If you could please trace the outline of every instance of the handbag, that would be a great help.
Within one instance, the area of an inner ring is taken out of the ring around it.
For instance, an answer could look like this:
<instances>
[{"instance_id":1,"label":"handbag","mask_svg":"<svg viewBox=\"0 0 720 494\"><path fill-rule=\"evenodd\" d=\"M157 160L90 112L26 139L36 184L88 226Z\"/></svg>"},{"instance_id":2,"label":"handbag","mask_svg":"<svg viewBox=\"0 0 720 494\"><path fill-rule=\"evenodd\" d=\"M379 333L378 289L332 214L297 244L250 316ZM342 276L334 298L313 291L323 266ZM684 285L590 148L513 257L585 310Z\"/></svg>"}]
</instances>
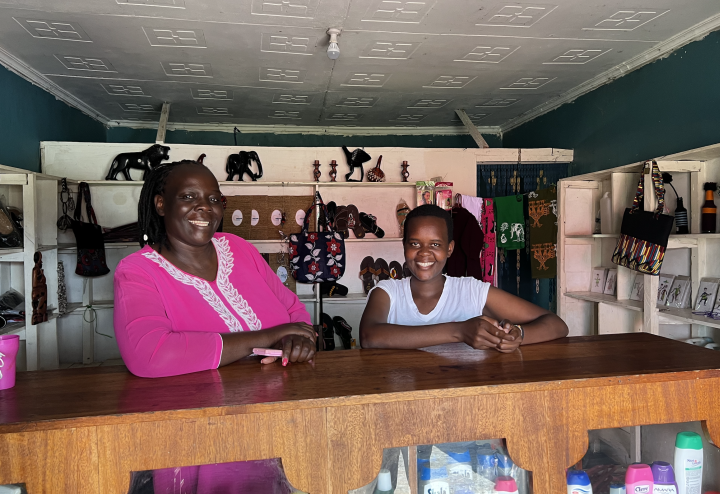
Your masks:
<instances>
[{"instance_id":1,"label":"handbag","mask_svg":"<svg viewBox=\"0 0 720 494\"><path fill-rule=\"evenodd\" d=\"M302 229L300 233L289 235L289 251L290 263L293 275L298 283L316 283L330 281L335 281L341 278L345 269L345 249L343 235L332 229L328 219L328 211L319 193L316 191L315 200L312 206L307 210ZM321 206L324 214L321 218L325 231L308 232L311 215L316 206Z\"/></svg>"},{"instance_id":2,"label":"handbag","mask_svg":"<svg viewBox=\"0 0 720 494\"><path fill-rule=\"evenodd\" d=\"M648 275L659 275L665 252L673 225L674 217L663 214L665 189L657 162L652 160L652 179L655 193L658 199L657 209L653 212L641 210L644 197L644 167L642 172L632 207L625 210L621 228L621 234L612 257L613 263Z\"/></svg>"},{"instance_id":3,"label":"handbag","mask_svg":"<svg viewBox=\"0 0 720 494\"><path fill-rule=\"evenodd\" d=\"M80 182L78 188L78 201L72 222L72 229L76 239L77 249L77 261L75 273L81 276L92 277L105 275L110 272L106 262L102 228L98 224L92 205L89 185L85 182ZM83 197L85 199L88 222L83 222L81 218Z\"/></svg>"}]
</instances>

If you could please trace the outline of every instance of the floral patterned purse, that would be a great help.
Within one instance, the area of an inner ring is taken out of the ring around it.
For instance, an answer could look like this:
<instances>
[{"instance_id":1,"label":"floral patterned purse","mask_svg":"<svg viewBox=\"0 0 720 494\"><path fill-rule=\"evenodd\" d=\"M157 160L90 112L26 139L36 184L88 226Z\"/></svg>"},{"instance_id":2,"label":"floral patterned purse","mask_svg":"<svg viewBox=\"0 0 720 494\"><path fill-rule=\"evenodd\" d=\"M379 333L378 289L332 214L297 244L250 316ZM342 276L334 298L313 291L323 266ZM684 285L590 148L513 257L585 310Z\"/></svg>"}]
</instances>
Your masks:
<instances>
[{"instance_id":1,"label":"floral patterned purse","mask_svg":"<svg viewBox=\"0 0 720 494\"><path fill-rule=\"evenodd\" d=\"M342 234L334 230L328 220L328 211L319 193L316 191L315 202L306 213L301 233L289 235L289 256L293 276L298 283L315 283L340 280L345 271L345 254L344 239ZM325 220L324 231L308 232L310 218L315 206L322 206Z\"/></svg>"}]
</instances>

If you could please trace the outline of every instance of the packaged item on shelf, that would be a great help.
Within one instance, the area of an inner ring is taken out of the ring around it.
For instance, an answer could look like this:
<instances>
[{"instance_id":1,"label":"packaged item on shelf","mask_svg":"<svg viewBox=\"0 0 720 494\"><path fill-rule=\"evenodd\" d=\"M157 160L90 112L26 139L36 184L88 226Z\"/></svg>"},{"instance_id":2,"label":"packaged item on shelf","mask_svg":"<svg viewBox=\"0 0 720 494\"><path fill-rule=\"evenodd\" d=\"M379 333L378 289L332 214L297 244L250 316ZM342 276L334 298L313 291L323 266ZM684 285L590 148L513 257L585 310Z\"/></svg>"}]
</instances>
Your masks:
<instances>
[{"instance_id":1,"label":"packaged item on shelf","mask_svg":"<svg viewBox=\"0 0 720 494\"><path fill-rule=\"evenodd\" d=\"M675 275L666 275L662 274L659 278L658 292L657 301L658 305L665 305L669 295L671 287L675 278Z\"/></svg>"},{"instance_id":2,"label":"packaged item on shelf","mask_svg":"<svg viewBox=\"0 0 720 494\"><path fill-rule=\"evenodd\" d=\"M416 204L419 206L429 204L434 204L434 190L435 182L431 181L416 181L417 200Z\"/></svg>"},{"instance_id":3,"label":"packaged item on shelf","mask_svg":"<svg viewBox=\"0 0 720 494\"><path fill-rule=\"evenodd\" d=\"M690 299L692 290L690 277L686 276L678 276L673 280L666 302L666 306L677 308L688 308L690 305Z\"/></svg>"},{"instance_id":4,"label":"packaged item on shelf","mask_svg":"<svg viewBox=\"0 0 720 494\"><path fill-rule=\"evenodd\" d=\"M571 470L567 472L567 490L568 494L593 494L591 483L587 473L582 470Z\"/></svg>"},{"instance_id":5,"label":"packaged item on shelf","mask_svg":"<svg viewBox=\"0 0 720 494\"><path fill-rule=\"evenodd\" d=\"M716 233L716 226L717 208L715 204L713 195L717 190L717 183L704 183L705 196L705 200L701 208L701 233Z\"/></svg>"},{"instance_id":6,"label":"packaged item on shelf","mask_svg":"<svg viewBox=\"0 0 720 494\"><path fill-rule=\"evenodd\" d=\"M604 289L603 293L607 295L615 295L616 290L617 278L617 269L609 269L607 275Z\"/></svg>"},{"instance_id":7,"label":"packaged item on shelf","mask_svg":"<svg viewBox=\"0 0 720 494\"><path fill-rule=\"evenodd\" d=\"M435 204L442 208L446 210L451 210L453 206L452 196L452 192L453 182L435 182Z\"/></svg>"},{"instance_id":8,"label":"packaged item on shelf","mask_svg":"<svg viewBox=\"0 0 720 494\"><path fill-rule=\"evenodd\" d=\"M656 461L651 464L651 468L653 475L654 488L653 489L653 494L678 494L678 487L675 478L674 472L672 467L668 462Z\"/></svg>"},{"instance_id":9,"label":"packaged item on shelf","mask_svg":"<svg viewBox=\"0 0 720 494\"><path fill-rule=\"evenodd\" d=\"M418 487L421 494L430 494L447 493L449 494L450 490L447 471L446 467L433 468L423 467L421 470Z\"/></svg>"},{"instance_id":10,"label":"packaged item on shelf","mask_svg":"<svg viewBox=\"0 0 720 494\"><path fill-rule=\"evenodd\" d=\"M612 200L609 195L609 192L605 192L603 196L600 200L600 208L601 230L601 234L613 234L613 226L612 222L613 218L612 211Z\"/></svg>"},{"instance_id":11,"label":"packaged item on shelf","mask_svg":"<svg viewBox=\"0 0 720 494\"><path fill-rule=\"evenodd\" d=\"M628 466L626 477L626 490L628 494L652 494L653 490L653 476L650 466L645 464L633 464Z\"/></svg>"},{"instance_id":12,"label":"packaged item on shelf","mask_svg":"<svg viewBox=\"0 0 720 494\"><path fill-rule=\"evenodd\" d=\"M497 477L497 458L493 450L489 448L479 448L477 451L477 475L493 483Z\"/></svg>"},{"instance_id":13,"label":"packaged item on shelf","mask_svg":"<svg viewBox=\"0 0 720 494\"><path fill-rule=\"evenodd\" d=\"M513 477L507 476L499 476L496 480L495 486L494 493L513 494L518 494L518 488L516 483Z\"/></svg>"},{"instance_id":14,"label":"packaged item on shelf","mask_svg":"<svg viewBox=\"0 0 720 494\"><path fill-rule=\"evenodd\" d=\"M674 472L679 494L702 494L703 459L703 447L702 438L697 433L689 432L681 432L677 434L674 453Z\"/></svg>"},{"instance_id":15,"label":"packaged item on shelf","mask_svg":"<svg viewBox=\"0 0 720 494\"><path fill-rule=\"evenodd\" d=\"M609 494L626 494L626 489L625 485L621 484L611 484Z\"/></svg>"},{"instance_id":16,"label":"packaged item on shelf","mask_svg":"<svg viewBox=\"0 0 720 494\"><path fill-rule=\"evenodd\" d=\"M630 300L640 301L644 301L644 275L638 272L635 276L631 290L630 296Z\"/></svg>"},{"instance_id":17,"label":"packaged item on shelf","mask_svg":"<svg viewBox=\"0 0 720 494\"><path fill-rule=\"evenodd\" d=\"M720 278L702 278L700 284L694 309L697 311L707 312L712 310L714 302L715 301L720 283Z\"/></svg>"},{"instance_id":18,"label":"packaged item on shelf","mask_svg":"<svg viewBox=\"0 0 720 494\"><path fill-rule=\"evenodd\" d=\"M603 294L604 290L608 272L608 268L594 268L592 274L590 291L594 293L598 293Z\"/></svg>"},{"instance_id":19,"label":"packaged item on shelf","mask_svg":"<svg viewBox=\"0 0 720 494\"><path fill-rule=\"evenodd\" d=\"M451 477L464 477L470 479L473 473L472 468L471 455L469 449L459 452L448 451L448 457L449 455L447 466L448 472Z\"/></svg>"}]
</instances>

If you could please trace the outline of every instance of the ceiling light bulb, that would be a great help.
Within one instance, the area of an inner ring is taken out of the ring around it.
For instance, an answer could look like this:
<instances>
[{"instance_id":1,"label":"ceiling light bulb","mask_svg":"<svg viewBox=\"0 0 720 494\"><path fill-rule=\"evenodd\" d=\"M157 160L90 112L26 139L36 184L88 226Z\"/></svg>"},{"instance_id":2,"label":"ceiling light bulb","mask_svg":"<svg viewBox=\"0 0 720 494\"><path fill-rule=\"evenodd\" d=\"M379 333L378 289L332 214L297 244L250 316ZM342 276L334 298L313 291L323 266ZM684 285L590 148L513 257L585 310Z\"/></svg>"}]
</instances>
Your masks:
<instances>
[{"instance_id":1,"label":"ceiling light bulb","mask_svg":"<svg viewBox=\"0 0 720 494\"><path fill-rule=\"evenodd\" d=\"M330 36L330 42L327 51L328 58L332 60L336 60L340 55L340 51L339 46L337 42L337 38L340 33L340 29L332 28L327 31Z\"/></svg>"}]
</instances>

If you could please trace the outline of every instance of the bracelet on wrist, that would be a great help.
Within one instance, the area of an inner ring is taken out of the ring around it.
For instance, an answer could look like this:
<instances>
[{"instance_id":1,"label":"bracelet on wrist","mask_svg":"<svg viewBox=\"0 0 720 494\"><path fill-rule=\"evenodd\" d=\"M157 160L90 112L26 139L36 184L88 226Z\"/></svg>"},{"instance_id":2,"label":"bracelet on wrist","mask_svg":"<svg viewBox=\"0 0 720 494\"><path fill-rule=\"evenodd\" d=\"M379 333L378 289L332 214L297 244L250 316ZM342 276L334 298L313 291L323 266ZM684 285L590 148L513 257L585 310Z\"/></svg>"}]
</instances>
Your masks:
<instances>
[{"instance_id":1,"label":"bracelet on wrist","mask_svg":"<svg viewBox=\"0 0 720 494\"><path fill-rule=\"evenodd\" d=\"M521 340L524 340L524 330L522 326L522 325L517 324L513 325L518 328L520 331L520 336Z\"/></svg>"}]
</instances>

